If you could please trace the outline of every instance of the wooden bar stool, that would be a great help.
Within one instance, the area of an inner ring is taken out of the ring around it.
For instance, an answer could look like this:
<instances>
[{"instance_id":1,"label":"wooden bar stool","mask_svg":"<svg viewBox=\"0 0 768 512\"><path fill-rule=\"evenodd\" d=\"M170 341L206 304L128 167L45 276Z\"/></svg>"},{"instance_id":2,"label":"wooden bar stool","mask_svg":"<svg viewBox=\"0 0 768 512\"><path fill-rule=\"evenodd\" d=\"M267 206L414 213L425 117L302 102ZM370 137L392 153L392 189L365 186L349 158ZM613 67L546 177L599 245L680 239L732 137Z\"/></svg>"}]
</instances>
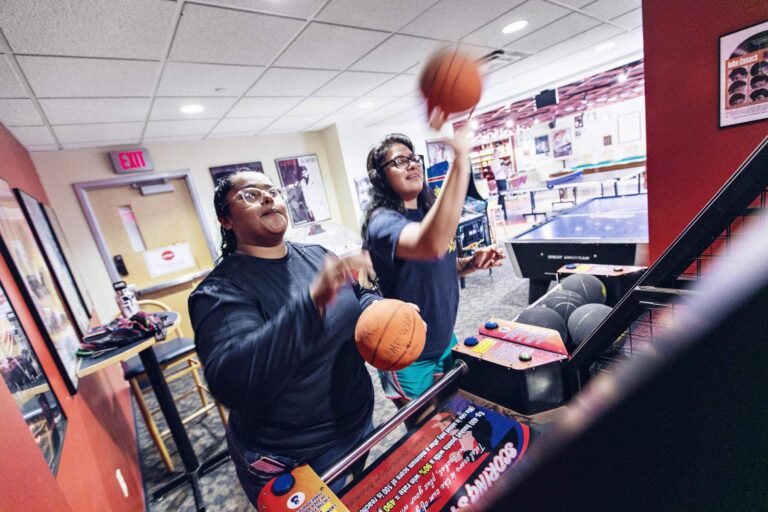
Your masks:
<instances>
[{"instance_id":1,"label":"wooden bar stool","mask_svg":"<svg viewBox=\"0 0 768 512\"><path fill-rule=\"evenodd\" d=\"M189 391L174 396L174 400L177 404L189 395L198 393L201 405L181 420L185 424L207 413L213 408L216 407L223 423L226 427L227 411L211 395L200 374L202 367L195 351L194 339L184 337L181 328L177 325L170 328L165 341L157 343L153 349L160 365L163 369L168 384L190 374L195 384ZM143 395L152 391L139 356L135 356L123 362L124 378L129 381L131 390L152 439L157 448L168 471L175 469L164 439L171 434L169 428L160 431L154 419L154 414L160 412L159 408L150 409ZM154 311L171 311L167 304L154 300L139 300L139 305L142 311L150 313Z\"/></svg>"}]
</instances>

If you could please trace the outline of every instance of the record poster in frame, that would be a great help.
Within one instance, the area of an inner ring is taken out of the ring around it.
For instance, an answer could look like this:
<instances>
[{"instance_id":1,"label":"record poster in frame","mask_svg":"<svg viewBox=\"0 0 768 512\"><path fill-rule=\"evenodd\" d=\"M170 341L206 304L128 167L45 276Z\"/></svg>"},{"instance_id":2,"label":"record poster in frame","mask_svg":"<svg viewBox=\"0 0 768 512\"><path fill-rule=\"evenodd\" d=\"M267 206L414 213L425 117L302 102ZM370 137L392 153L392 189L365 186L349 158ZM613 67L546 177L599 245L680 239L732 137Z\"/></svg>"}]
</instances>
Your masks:
<instances>
[{"instance_id":1,"label":"record poster in frame","mask_svg":"<svg viewBox=\"0 0 768 512\"><path fill-rule=\"evenodd\" d=\"M325 193L318 157L315 154L295 157L283 158L275 160L281 184L285 189L288 209L292 224L294 227L330 219L330 212Z\"/></svg>"},{"instance_id":2,"label":"record poster in frame","mask_svg":"<svg viewBox=\"0 0 768 512\"><path fill-rule=\"evenodd\" d=\"M725 127L768 119L768 20L719 37L719 59L718 63L719 73L719 127Z\"/></svg>"},{"instance_id":3,"label":"record poster in frame","mask_svg":"<svg viewBox=\"0 0 768 512\"><path fill-rule=\"evenodd\" d=\"M33 197L19 189L15 189L16 195L41 249L47 264L52 273L56 283L65 300L65 304L78 330L80 338L88 332L90 321L90 315L83 302L77 284L54 233L49 224L41 204Z\"/></svg>"},{"instance_id":4,"label":"record poster in frame","mask_svg":"<svg viewBox=\"0 0 768 512\"><path fill-rule=\"evenodd\" d=\"M30 226L27 222L18 200L5 180L0 179L0 252L4 258L29 308L31 314L44 340L48 346L65 383L72 394L76 393L78 380L76 373L79 339L72 321L69 316L62 297L55 283Z\"/></svg>"}]
</instances>

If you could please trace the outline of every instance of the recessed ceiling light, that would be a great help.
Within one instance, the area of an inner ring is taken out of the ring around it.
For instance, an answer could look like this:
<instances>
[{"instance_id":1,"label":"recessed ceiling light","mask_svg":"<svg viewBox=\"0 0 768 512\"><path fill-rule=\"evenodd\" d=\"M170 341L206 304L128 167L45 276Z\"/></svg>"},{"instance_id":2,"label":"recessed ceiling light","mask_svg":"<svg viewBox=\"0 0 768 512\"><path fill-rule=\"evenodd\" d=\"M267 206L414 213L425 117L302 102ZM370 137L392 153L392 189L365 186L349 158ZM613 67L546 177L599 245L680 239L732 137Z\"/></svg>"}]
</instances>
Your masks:
<instances>
[{"instance_id":1,"label":"recessed ceiling light","mask_svg":"<svg viewBox=\"0 0 768 512\"><path fill-rule=\"evenodd\" d=\"M475 120L474 119L470 121L470 126L473 130L477 130L479 126L479 123Z\"/></svg>"},{"instance_id":2,"label":"recessed ceiling light","mask_svg":"<svg viewBox=\"0 0 768 512\"><path fill-rule=\"evenodd\" d=\"M605 102L606 100L606 98L605 97L601 97L596 100L598 102Z\"/></svg>"},{"instance_id":3,"label":"recessed ceiling light","mask_svg":"<svg viewBox=\"0 0 768 512\"><path fill-rule=\"evenodd\" d=\"M568 107L566 107L565 111L568 112L569 112L574 110L574 107L570 106Z\"/></svg>"},{"instance_id":4,"label":"recessed ceiling light","mask_svg":"<svg viewBox=\"0 0 768 512\"><path fill-rule=\"evenodd\" d=\"M519 20L505 26L502 30L503 34L510 34L522 30L530 23L526 20Z\"/></svg>"},{"instance_id":5,"label":"recessed ceiling light","mask_svg":"<svg viewBox=\"0 0 768 512\"><path fill-rule=\"evenodd\" d=\"M595 49L596 52L603 52L608 50L612 48L615 44L613 41L610 41L597 46Z\"/></svg>"},{"instance_id":6,"label":"recessed ceiling light","mask_svg":"<svg viewBox=\"0 0 768 512\"><path fill-rule=\"evenodd\" d=\"M623 73L622 73L617 76L617 82L620 83L625 83L628 79L627 75Z\"/></svg>"},{"instance_id":7,"label":"recessed ceiling light","mask_svg":"<svg viewBox=\"0 0 768 512\"><path fill-rule=\"evenodd\" d=\"M362 109L366 109L372 107L375 103L371 101L367 101L360 103L359 106Z\"/></svg>"},{"instance_id":8,"label":"recessed ceiling light","mask_svg":"<svg viewBox=\"0 0 768 512\"><path fill-rule=\"evenodd\" d=\"M538 119L535 119L533 123L534 125L538 125L540 122L541 121L537 118Z\"/></svg>"},{"instance_id":9,"label":"recessed ceiling light","mask_svg":"<svg viewBox=\"0 0 768 512\"><path fill-rule=\"evenodd\" d=\"M508 120L506 121L506 125L508 128L512 128L514 125L514 121L510 120Z\"/></svg>"},{"instance_id":10,"label":"recessed ceiling light","mask_svg":"<svg viewBox=\"0 0 768 512\"><path fill-rule=\"evenodd\" d=\"M195 104L191 104L189 105L185 105L180 108L180 112L187 114L194 114L199 113L204 111L204 107L201 105Z\"/></svg>"},{"instance_id":11,"label":"recessed ceiling light","mask_svg":"<svg viewBox=\"0 0 768 512\"><path fill-rule=\"evenodd\" d=\"M631 90L634 92L641 92L643 90L642 87L636 87Z\"/></svg>"}]
</instances>

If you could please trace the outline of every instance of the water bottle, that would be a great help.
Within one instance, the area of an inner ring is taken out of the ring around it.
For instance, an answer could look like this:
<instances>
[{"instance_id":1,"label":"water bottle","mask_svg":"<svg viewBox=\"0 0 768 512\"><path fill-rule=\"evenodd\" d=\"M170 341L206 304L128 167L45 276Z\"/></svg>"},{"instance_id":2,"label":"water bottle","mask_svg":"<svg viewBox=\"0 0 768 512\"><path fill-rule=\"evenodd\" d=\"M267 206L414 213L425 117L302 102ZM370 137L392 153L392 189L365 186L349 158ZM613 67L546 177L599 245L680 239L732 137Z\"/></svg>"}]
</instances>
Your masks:
<instances>
[{"instance_id":1,"label":"water bottle","mask_svg":"<svg viewBox=\"0 0 768 512\"><path fill-rule=\"evenodd\" d=\"M139 311L139 305L135 294L127 285L124 281L119 281L112 284L116 294L116 301L119 309L122 316L127 319L131 317Z\"/></svg>"}]
</instances>

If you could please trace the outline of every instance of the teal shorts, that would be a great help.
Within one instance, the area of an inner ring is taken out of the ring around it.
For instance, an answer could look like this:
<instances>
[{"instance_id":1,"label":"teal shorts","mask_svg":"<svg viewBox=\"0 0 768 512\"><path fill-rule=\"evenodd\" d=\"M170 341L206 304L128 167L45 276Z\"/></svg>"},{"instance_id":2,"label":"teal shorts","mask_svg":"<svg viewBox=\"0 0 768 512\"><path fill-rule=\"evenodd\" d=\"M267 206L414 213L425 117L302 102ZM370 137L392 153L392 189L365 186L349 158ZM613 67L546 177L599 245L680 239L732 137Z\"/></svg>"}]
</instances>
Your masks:
<instances>
[{"instance_id":1,"label":"teal shorts","mask_svg":"<svg viewBox=\"0 0 768 512\"><path fill-rule=\"evenodd\" d=\"M405 368L394 372L379 371L378 372L385 395L391 399L402 399L409 401L421 395L437 380L453 367L453 361L451 350L458 342L454 333L449 345L442 355L436 358L417 361Z\"/></svg>"}]
</instances>

